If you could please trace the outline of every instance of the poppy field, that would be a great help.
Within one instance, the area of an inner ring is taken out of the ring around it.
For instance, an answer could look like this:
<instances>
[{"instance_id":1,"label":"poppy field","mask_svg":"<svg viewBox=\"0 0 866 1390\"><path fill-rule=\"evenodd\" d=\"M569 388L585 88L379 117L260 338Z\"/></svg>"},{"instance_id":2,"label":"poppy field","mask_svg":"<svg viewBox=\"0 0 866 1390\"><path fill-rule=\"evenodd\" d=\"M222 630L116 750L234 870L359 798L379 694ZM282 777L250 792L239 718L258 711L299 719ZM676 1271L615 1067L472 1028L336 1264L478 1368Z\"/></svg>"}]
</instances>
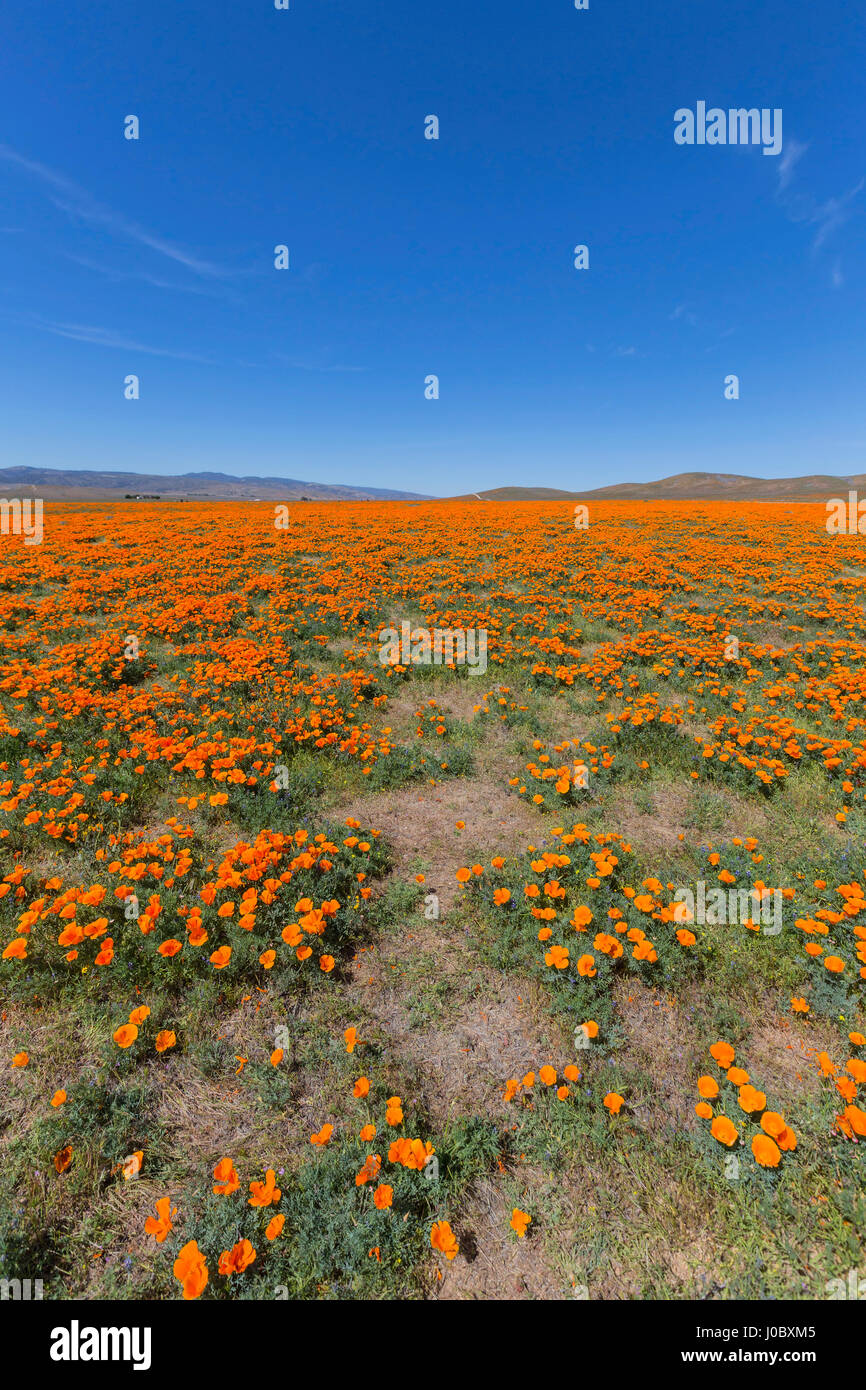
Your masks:
<instances>
[{"instance_id":1,"label":"poppy field","mask_svg":"<svg viewBox=\"0 0 866 1390\"><path fill-rule=\"evenodd\" d=\"M42 544L0 535L0 1280L42 1280L45 1299L824 1299L866 1272L866 610L866 536L828 534L823 504L593 503L584 527L568 502L292 502L276 525L273 504L48 503ZM382 631L484 633L484 661L382 658Z\"/></svg>"}]
</instances>

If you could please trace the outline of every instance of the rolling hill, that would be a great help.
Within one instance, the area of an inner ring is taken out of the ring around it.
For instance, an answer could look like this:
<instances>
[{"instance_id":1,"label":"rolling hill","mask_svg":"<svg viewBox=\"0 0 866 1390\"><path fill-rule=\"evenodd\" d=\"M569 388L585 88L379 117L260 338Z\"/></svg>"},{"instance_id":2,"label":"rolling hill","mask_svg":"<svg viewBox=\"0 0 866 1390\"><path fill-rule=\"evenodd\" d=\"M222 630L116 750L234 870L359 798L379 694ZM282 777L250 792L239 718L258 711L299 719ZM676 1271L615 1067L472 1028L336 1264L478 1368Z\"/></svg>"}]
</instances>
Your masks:
<instances>
[{"instance_id":1,"label":"rolling hill","mask_svg":"<svg viewBox=\"0 0 866 1390\"><path fill-rule=\"evenodd\" d=\"M622 483L589 490L571 491L540 487L507 486L463 495L455 500L470 502L476 500L532 501L547 500L648 500L808 501L824 499L830 496L846 496L849 489L866 490L866 475L811 475L795 478L765 479L743 475L689 472L647 483Z\"/></svg>"},{"instance_id":2,"label":"rolling hill","mask_svg":"<svg viewBox=\"0 0 866 1390\"><path fill-rule=\"evenodd\" d=\"M310 500L393 500L424 499L424 494L376 488L324 484L294 479L255 476L243 477L213 472L200 472L177 475L164 475L108 471L13 467L0 470L0 489L25 489L31 493L37 490L46 497L75 499L80 493L92 498L117 499L132 494L194 500L297 500L303 498Z\"/></svg>"}]
</instances>

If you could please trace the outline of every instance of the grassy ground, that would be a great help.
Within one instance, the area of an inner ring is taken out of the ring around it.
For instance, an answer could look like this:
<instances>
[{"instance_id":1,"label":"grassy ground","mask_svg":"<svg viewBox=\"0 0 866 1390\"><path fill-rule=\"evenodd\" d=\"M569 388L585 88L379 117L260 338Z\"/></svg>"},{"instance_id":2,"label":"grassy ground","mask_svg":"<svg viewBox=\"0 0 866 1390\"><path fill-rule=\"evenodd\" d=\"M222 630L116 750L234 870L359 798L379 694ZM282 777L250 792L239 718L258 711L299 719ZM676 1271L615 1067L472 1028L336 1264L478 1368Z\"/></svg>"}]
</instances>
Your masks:
<instances>
[{"instance_id":1,"label":"grassy ground","mask_svg":"<svg viewBox=\"0 0 866 1390\"><path fill-rule=\"evenodd\" d=\"M828 1282L863 1268L863 994L866 971L866 738L861 538L827 537L818 508L610 504L577 533L562 502L456 508L297 504L289 532L275 532L269 507L54 509L42 548L6 547L0 567L3 913L0 1181L0 1278L42 1278L47 1296L84 1298L485 1298L826 1298ZM389 671L377 661L379 628L408 619L415 625L487 629L490 663L484 676L432 666ZM748 921L685 921L675 911L678 890L753 888L779 892L779 932ZM171 1227L160 1241L144 1225L166 1197ZM712 1134L723 1115L737 1132L729 1144ZM228 1158L232 1189L213 1170Z\"/></svg>"}]
</instances>

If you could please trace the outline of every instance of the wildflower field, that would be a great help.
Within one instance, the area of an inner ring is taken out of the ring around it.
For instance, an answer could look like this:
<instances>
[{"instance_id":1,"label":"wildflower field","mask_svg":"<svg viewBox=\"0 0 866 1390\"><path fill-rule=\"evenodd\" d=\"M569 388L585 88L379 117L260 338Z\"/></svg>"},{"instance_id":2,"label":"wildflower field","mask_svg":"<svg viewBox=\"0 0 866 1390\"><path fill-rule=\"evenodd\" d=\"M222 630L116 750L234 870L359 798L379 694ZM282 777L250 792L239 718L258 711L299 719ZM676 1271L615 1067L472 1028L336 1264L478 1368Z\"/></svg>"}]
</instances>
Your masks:
<instances>
[{"instance_id":1,"label":"wildflower field","mask_svg":"<svg viewBox=\"0 0 866 1390\"><path fill-rule=\"evenodd\" d=\"M864 1266L866 1082L866 537L827 534L824 505L594 503L584 529L568 503L293 503L281 528L270 504L48 504L42 545L0 536L0 1278L43 1280L46 1299L824 1299ZM404 624L486 632L487 669L380 661L380 632Z\"/></svg>"}]
</instances>

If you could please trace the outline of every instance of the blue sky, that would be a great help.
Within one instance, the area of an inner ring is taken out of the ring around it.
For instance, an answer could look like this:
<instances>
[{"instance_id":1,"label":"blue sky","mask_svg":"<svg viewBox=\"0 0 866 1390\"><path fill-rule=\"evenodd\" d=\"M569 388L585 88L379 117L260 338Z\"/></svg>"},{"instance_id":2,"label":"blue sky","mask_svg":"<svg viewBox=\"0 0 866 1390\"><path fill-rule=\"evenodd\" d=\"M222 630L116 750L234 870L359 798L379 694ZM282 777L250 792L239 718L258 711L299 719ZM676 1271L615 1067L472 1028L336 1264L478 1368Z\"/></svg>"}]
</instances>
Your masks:
<instances>
[{"instance_id":1,"label":"blue sky","mask_svg":"<svg viewBox=\"0 0 866 1390\"><path fill-rule=\"evenodd\" d=\"M775 475L866 471L863 24L849 0L791 3L595 0L581 12L568 0L364 0L293 0L287 13L268 0L5 0L0 18L0 462L4 465L265 474L448 494L512 483L578 488L699 470ZM783 109L783 153L765 157L760 147L675 145L674 111L697 104ZM590 269L574 270L573 246L589 245ZM289 245L291 269L274 270L275 245ZM124 400L124 377L140 376L141 399ZM140 140L123 139L126 115L140 117ZM424 140L426 115L440 117L440 140ZM740 400L724 400L724 378L739 376ZM424 399L427 375L439 375L440 399Z\"/></svg>"}]
</instances>

